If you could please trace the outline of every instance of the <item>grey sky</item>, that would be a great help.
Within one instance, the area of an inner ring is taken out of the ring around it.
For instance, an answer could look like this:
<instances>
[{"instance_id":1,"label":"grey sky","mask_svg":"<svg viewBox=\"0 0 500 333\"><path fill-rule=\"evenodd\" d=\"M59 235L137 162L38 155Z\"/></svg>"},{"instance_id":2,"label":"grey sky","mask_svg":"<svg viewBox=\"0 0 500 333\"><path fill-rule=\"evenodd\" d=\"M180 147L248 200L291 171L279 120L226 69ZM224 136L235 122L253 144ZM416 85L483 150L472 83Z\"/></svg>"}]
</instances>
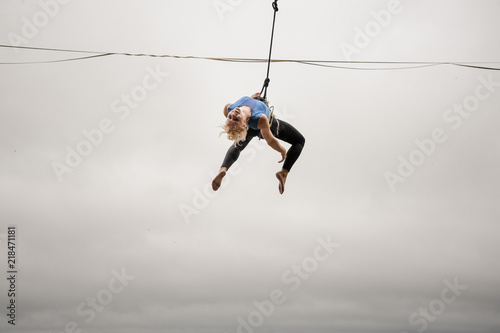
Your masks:
<instances>
[{"instance_id":1,"label":"grey sky","mask_svg":"<svg viewBox=\"0 0 500 333\"><path fill-rule=\"evenodd\" d=\"M280 169L279 155L261 142L252 142L217 194L207 189L231 142L219 136L223 105L260 90L267 65L196 60L116 56L72 62L35 65L0 65L0 163L1 270L7 272L5 236L9 223L18 226L17 326L7 324L7 280L0 282L2 332L41 333L83 330L90 333L138 332L413 333L495 333L500 331L499 248L500 76L497 72L446 65L402 70L359 71L284 63L272 64L269 98L279 117L287 120L303 133L308 143L288 179L285 195L280 196L274 174ZM110 52L128 52L225 57L267 58L272 17L271 1L72 0L67 3L7 0L0 3L0 44L12 44L13 33L30 46ZM346 60L345 44L358 48L349 59L361 61L497 62L484 64L498 67L500 48L498 40L500 2L496 0L328 1L279 1L273 58ZM53 60L82 55L0 48L0 62ZM48 10L53 14L32 31L25 27ZM361 46L358 32L378 26ZM68 157L68 152L81 150L88 156ZM58 177L53 163L66 168ZM390 64L367 67L398 67Z\"/></svg>"}]
</instances>

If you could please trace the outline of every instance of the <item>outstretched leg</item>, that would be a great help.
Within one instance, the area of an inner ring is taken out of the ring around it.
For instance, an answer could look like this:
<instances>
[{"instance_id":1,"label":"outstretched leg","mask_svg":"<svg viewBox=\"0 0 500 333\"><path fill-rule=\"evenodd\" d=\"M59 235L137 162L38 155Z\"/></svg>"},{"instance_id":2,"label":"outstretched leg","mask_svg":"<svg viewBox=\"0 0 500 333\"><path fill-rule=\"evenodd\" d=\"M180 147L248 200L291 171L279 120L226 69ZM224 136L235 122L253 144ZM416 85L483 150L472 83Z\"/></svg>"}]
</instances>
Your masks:
<instances>
[{"instance_id":1,"label":"outstretched leg","mask_svg":"<svg viewBox=\"0 0 500 333\"><path fill-rule=\"evenodd\" d=\"M291 146L287 152L287 156L284 162L282 170L277 173L276 176L279 181L279 190L280 194L283 194L285 187L286 180L289 172L299 157L305 144L305 139L301 133L291 125L284 121L277 119L273 119L273 122L271 128L274 136L279 139L291 144Z\"/></svg>"},{"instance_id":2,"label":"outstretched leg","mask_svg":"<svg viewBox=\"0 0 500 333\"><path fill-rule=\"evenodd\" d=\"M245 141L239 142L236 146L232 145L228 150L218 174L217 174L212 183L212 188L215 192L220 188L222 181L226 174L228 170L234 163L238 159L240 154L242 150L246 148L246 147L253 138L258 135L259 131L254 130L249 128L247 134Z\"/></svg>"},{"instance_id":3,"label":"outstretched leg","mask_svg":"<svg viewBox=\"0 0 500 333\"><path fill-rule=\"evenodd\" d=\"M225 176L227 172L227 168L226 167L222 167L219 171L219 172L216 176L212 182L212 188L215 192L216 191L220 188L222 181L222 180Z\"/></svg>"}]
</instances>

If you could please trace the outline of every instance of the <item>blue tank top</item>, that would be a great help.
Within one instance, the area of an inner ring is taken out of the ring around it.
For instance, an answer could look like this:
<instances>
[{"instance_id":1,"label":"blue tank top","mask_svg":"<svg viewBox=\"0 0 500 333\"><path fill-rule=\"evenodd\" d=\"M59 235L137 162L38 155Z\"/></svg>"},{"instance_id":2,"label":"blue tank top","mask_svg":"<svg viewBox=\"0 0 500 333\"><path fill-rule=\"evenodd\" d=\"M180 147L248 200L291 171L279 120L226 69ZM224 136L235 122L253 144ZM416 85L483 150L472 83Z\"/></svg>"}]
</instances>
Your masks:
<instances>
[{"instance_id":1,"label":"blue tank top","mask_svg":"<svg viewBox=\"0 0 500 333\"><path fill-rule=\"evenodd\" d=\"M249 127L253 129L258 130L258 122L261 116L265 115L269 118L269 109L266 104L262 102L249 97L242 97L228 108L228 115L234 108L244 106L248 106L251 110L251 115L248 124Z\"/></svg>"}]
</instances>

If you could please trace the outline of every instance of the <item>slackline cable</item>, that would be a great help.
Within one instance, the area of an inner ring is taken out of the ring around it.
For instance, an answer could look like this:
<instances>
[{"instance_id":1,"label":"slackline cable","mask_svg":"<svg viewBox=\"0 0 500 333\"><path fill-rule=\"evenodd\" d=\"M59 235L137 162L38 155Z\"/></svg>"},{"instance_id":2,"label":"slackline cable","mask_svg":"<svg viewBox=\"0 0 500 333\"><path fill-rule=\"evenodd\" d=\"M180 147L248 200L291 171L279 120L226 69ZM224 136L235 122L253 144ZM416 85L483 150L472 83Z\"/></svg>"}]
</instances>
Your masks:
<instances>
[{"instance_id":1,"label":"slackline cable","mask_svg":"<svg viewBox=\"0 0 500 333\"><path fill-rule=\"evenodd\" d=\"M22 62L0 62L0 65L14 65L35 64L54 63L81 60L100 57L117 56L140 57L168 58L183 59L205 60L225 62L244 63L261 63L265 62L288 63L296 63L305 65L327 67L331 68L366 71L375 70L396 70L413 69L434 66L440 66L447 65L464 67L476 69L498 71L500 68L496 67L487 66L487 64L500 64L498 61L465 61L461 62L439 61L364 61L348 60L288 59L267 59L245 58L212 57L200 56L194 56L190 55L186 56L179 55L159 54L134 53L118 52L109 52L82 50L40 47L10 45L0 44L0 48L7 48L58 52L81 53L93 54L93 55L82 57L68 58L57 60ZM347 64L352 65L397 65L401 67L358 67L346 66Z\"/></svg>"}]
</instances>

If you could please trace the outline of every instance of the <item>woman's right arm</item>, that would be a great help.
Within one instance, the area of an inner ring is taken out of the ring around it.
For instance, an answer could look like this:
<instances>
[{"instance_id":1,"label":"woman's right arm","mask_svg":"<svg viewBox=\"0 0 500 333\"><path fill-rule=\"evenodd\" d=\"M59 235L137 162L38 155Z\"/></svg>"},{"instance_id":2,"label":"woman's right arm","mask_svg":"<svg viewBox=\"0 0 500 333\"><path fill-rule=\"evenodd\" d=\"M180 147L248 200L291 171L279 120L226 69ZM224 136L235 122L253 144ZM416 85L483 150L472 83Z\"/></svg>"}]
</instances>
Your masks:
<instances>
[{"instance_id":1,"label":"woman's right arm","mask_svg":"<svg viewBox=\"0 0 500 333\"><path fill-rule=\"evenodd\" d=\"M228 109L231 105L232 104L227 104L224 106L223 113L226 118L227 118L228 110Z\"/></svg>"}]
</instances>

